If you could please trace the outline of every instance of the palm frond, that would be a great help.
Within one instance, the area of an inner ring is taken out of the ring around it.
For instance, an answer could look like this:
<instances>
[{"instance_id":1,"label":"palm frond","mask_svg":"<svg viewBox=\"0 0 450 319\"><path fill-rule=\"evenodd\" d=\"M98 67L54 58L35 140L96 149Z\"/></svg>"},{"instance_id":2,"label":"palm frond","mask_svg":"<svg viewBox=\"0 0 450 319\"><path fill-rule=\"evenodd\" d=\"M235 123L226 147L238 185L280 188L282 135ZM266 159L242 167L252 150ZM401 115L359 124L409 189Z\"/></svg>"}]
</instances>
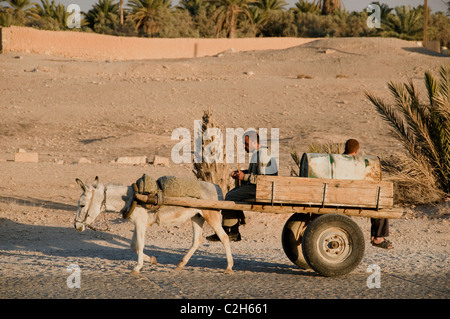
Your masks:
<instances>
[{"instance_id":1,"label":"palm frond","mask_svg":"<svg viewBox=\"0 0 450 319\"><path fill-rule=\"evenodd\" d=\"M447 104L448 104L450 97L449 91L450 89L450 70L449 66L443 66L442 68L441 66L439 73L440 77L439 92L447 98Z\"/></svg>"},{"instance_id":2,"label":"palm frond","mask_svg":"<svg viewBox=\"0 0 450 319\"><path fill-rule=\"evenodd\" d=\"M394 202L400 204L424 204L432 202L436 202L447 196L437 185L436 182L435 172L426 159L420 156L414 159L404 154L395 154L388 157L381 157L381 162L384 174L384 179L393 182L394 186Z\"/></svg>"},{"instance_id":3,"label":"palm frond","mask_svg":"<svg viewBox=\"0 0 450 319\"><path fill-rule=\"evenodd\" d=\"M428 93L429 101L430 105L433 105L433 95L434 97L437 91L437 82L435 78L433 77L431 73L427 71L426 73L425 71L425 85L427 89Z\"/></svg>"},{"instance_id":4,"label":"palm frond","mask_svg":"<svg viewBox=\"0 0 450 319\"><path fill-rule=\"evenodd\" d=\"M389 105L379 98L368 92L366 92L366 97L376 106L377 110L385 121L393 128L393 132L400 140L404 146L410 154L416 154L415 140L414 136L410 133L405 122L404 117L395 110Z\"/></svg>"},{"instance_id":5,"label":"palm frond","mask_svg":"<svg viewBox=\"0 0 450 319\"><path fill-rule=\"evenodd\" d=\"M366 93L366 97L376 106L377 110L392 128L410 155L414 165L409 165L410 169L402 169L401 173L402 179L407 180L406 174L416 181L419 175L425 183L432 183L444 193L450 194L450 93L449 89L450 71L449 67L441 67L438 80L429 72L425 72L425 84L428 94L428 104L421 103L419 97L412 80L404 84L389 82L388 87L393 97L395 102L392 106L387 104L379 98L370 93Z\"/></svg>"}]
</instances>

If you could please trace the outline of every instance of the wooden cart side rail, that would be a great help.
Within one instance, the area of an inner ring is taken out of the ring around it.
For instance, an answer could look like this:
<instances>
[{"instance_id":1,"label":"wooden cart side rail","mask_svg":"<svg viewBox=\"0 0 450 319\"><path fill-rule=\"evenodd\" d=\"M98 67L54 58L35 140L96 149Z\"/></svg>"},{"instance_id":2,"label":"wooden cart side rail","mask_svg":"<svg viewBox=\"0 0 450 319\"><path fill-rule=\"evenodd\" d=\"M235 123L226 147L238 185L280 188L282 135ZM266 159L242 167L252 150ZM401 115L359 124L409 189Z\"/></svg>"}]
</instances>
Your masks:
<instances>
[{"instance_id":1,"label":"wooden cart side rail","mask_svg":"<svg viewBox=\"0 0 450 319\"><path fill-rule=\"evenodd\" d=\"M307 205L319 205L323 207L330 206L335 207L339 206L343 207L384 208L393 208L393 183L385 181L350 180L334 179L293 177L277 176L268 176L260 175L257 180L256 189L256 201L263 203L283 203Z\"/></svg>"},{"instance_id":2,"label":"wooden cart side rail","mask_svg":"<svg viewBox=\"0 0 450 319\"><path fill-rule=\"evenodd\" d=\"M339 213L349 216L354 216L376 218L382 218L397 219L403 217L403 210L395 208L374 210L367 209L349 208L319 207L300 205L292 205L294 204L282 205L274 204L274 205L263 203L242 202L205 200L186 197L164 197L162 205L177 206L205 209L222 209L235 210L252 211L264 213L286 214L287 213L314 213L318 214Z\"/></svg>"}]
</instances>

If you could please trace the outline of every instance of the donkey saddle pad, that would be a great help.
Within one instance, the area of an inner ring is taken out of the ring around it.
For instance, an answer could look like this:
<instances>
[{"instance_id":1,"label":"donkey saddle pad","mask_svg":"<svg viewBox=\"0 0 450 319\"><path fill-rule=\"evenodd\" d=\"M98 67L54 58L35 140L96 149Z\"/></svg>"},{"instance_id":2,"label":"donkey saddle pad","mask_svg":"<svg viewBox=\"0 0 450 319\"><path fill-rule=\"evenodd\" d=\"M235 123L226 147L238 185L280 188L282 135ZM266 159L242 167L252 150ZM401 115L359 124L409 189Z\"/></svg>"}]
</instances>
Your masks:
<instances>
[{"instance_id":1,"label":"donkey saddle pad","mask_svg":"<svg viewBox=\"0 0 450 319\"><path fill-rule=\"evenodd\" d=\"M164 196L173 197L184 197L201 198L201 187L199 181L191 178L184 177L166 176L161 176L157 181L158 184L162 191Z\"/></svg>"},{"instance_id":2,"label":"donkey saddle pad","mask_svg":"<svg viewBox=\"0 0 450 319\"><path fill-rule=\"evenodd\" d=\"M138 193L147 195L150 194L156 194L158 190L158 185L155 179L145 174L141 177L141 178L136 181L137 189Z\"/></svg>"}]
</instances>

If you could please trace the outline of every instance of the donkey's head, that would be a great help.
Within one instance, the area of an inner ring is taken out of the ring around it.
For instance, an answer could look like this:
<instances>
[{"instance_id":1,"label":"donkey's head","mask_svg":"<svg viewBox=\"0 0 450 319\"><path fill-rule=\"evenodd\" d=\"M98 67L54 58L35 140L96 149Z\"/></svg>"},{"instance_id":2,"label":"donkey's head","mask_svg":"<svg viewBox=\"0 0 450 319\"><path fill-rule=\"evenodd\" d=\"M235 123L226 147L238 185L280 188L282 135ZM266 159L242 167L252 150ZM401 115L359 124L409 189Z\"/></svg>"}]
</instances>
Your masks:
<instances>
[{"instance_id":1,"label":"donkey's head","mask_svg":"<svg viewBox=\"0 0 450 319\"><path fill-rule=\"evenodd\" d=\"M77 178L76 181L83 191L79 199L78 204L74 225L77 230L81 232L85 230L86 227L90 227L103 210L105 210L105 201L106 197L104 185L98 182L98 177L96 177L93 184L84 184L81 180Z\"/></svg>"}]
</instances>

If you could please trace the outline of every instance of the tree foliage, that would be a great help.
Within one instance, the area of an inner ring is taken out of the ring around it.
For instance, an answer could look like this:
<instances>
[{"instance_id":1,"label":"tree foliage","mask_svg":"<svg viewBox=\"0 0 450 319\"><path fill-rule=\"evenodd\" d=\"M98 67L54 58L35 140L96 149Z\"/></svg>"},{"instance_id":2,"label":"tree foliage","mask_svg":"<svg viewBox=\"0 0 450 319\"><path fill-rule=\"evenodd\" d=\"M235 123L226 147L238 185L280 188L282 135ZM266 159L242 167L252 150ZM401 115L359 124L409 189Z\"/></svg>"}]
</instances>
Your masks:
<instances>
[{"instance_id":1,"label":"tree foliage","mask_svg":"<svg viewBox=\"0 0 450 319\"><path fill-rule=\"evenodd\" d=\"M108 33L108 29L113 29L115 25L119 24L119 3L112 0L99 0L99 2L93 5L92 9L85 13L85 17L86 25L96 32L101 33Z\"/></svg>"},{"instance_id":2,"label":"tree foliage","mask_svg":"<svg viewBox=\"0 0 450 319\"><path fill-rule=\"evenodd\" d=\"M375 105L379 113L390 125L409 155L409 159L405 162L405 166L397 170L406 178L413 179L416 184L424 183L436 188L445 196L450 196L450 68L446 66L440 68L439 77L435 77L429 72L425 72L425 84L428 94L426 102L420 101L418 93L412 81L403 84L389 82L388 87L394 99L394 105L388 104L379 98L370 93L366 93L367 98Z\"/></svg>"},{"instance_id":3,"label":"tree foliage","mask_svg":"<svg viewBox=\"0 0 450 319\"><path fill-rule=\"evenodd\" d=\"M89 11L84 14L82 30L121 35L164 37L255 37L263 36L334 37L371 36L394 37L410 40L421 40L423 36L424 7L399 6L392 8L387 4L377 1L372 3L380 5L381 17L381 28L369 28L367 24L368 12L348 12L339 0L298 0L289 8L285 0L182 0L173 8L171 0L97 0ZM65 7L54 0L40 0L40 5L29 0L0 0L0 26L22 25L54 30L67 29L64 18L68 15ZM427 36L429 40L439 40L442 46L448 46L450 41L450 19L447 12L429 14Z\"/></svg>"}]
</instances>

